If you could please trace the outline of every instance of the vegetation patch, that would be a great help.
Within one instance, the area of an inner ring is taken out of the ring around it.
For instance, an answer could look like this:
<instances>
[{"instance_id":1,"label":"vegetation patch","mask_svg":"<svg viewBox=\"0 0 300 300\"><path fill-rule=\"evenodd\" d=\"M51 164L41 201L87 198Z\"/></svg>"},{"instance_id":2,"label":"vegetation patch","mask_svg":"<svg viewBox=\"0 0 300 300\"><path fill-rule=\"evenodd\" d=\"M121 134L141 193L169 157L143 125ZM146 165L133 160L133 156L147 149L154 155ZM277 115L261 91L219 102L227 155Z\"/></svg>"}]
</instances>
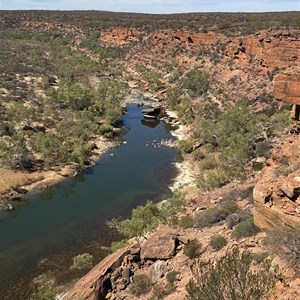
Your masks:
<instances>
[{"instance_id":1,"label":"vegetation patch","mask_svg":"<svg viewBox=\"0 0 300 300\"><path fill-rule=\"evenodd\" d=\"M227 240L224 236L220 235L213 235L210 240L210 246L215 250L220 250L225 246L227 245Z\"/></svg>"},{"instance_id":2,"label":"vegetation patch","mask_svg":"<svg viewBox=\"0 0 300 300\"><path fill-rule=\"evenodd\" d=\"M152 288L151 279L145 274L141 274L139 275L134 275L132 281L132 283L129 288L130 293L135 296L139 296L144 295L150 292Z\"/></svg>"},{"instance_id":3,"label":"vegetation patch","mask_svg":"<svg viewBox=\"0 0 300 300\"><path fill-rule=\"evenodd\" d=\"M220 222L221 221L225 220L231 213L229 210L223 208L213 207L215 208L211 208L204 212L199 214L195 217L194 224L197 228L201 228L211 226Z\"/></svg>"},{"instance_id":4,"label":"vegetation patch","mask_svg":"<svg viewBox=\"0 0 300 300\"><path fill-rule=\"evenodd\" d=\"M253 218L250 218L246 220L241 222L235 226L233 232L232 231L232 236L237 240L241 239L241 238L253 236L257 234L260 230L254 223Z\"/></svg>"},{"instance_id":5,"label":"vegetation patch","mask_svg":"<svg viewBox=\"0 0 300 300\"><path fill-rule=\"evenodd\" d=\"M274 287L277 280L276 277L278 273L277 270L272 267L270 261L264 261L260 266L259 270L256 271L252 269L252 257L251 253L247 251L241 252L237 249L234 249L216 261L210 261L206 262L198 261L193 265L192 269L193 277L187 285L186 290L188 295L188 299L193 300L197 299L206 300L235 299L267 299Z\"/></svg>"},{"instance_id":6,"label":"vegetation patch","mask_svg":"<svg viewBox=\"0 0 300 300\"><path fill-rule=\"evenodd\" d=\"M300 228L294 228L284 227L278 230L269 231L267 234L266 242L270 249L274 253L283 259L298 273L300 269Z\"/></svg>"},{"instance_id":7,"label":"vegetation patch","mask_svg":"<svg viewBox=\"0 0 300 300\"><path fill-rule=\"evenodd\" d=\"M191 239L193 240L188 240L184 247L184 251L183 251L185 255L186 255L191 259L193 259L197 257L201 254L201 250L203 250L202 248L202 244L197 240L199 239Z\"/></svg>"},{"instance_id":8,"label":"vegetation patch","mask_svg":"<svg viewBox=\"0 0 300 300\"><path fill-rule=\"evenodd\" d=\"M92 267L93 263L93 256L88 253L84 253L79 255L73 258L73 263L70 268L70 270L74 270L89 269Z\"/></svg>"}]
</instances>

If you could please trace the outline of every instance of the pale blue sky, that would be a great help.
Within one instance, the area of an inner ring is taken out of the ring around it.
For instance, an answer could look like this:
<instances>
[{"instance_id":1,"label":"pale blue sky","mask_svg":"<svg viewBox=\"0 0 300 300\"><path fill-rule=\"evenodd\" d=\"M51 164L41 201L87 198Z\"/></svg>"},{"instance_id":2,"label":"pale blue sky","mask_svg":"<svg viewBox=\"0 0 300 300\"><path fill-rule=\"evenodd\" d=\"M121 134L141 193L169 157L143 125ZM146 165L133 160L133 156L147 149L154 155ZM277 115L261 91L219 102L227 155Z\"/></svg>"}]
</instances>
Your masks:
<instances>
[{"instance_id":1,"label":"pale blue sky","mask_svg":"<svg viewBox=\"0 0 300 300\"><path fill-rule=\"evenodd\" d=\"M138 0L61 0L0 0L0 9L39 9L72 10L99 10L133 12L158 13L196 12L255 12L278 11L300 11L300 0L230 0L226 1L218 0Z\"/></svg>"}]
</instances>

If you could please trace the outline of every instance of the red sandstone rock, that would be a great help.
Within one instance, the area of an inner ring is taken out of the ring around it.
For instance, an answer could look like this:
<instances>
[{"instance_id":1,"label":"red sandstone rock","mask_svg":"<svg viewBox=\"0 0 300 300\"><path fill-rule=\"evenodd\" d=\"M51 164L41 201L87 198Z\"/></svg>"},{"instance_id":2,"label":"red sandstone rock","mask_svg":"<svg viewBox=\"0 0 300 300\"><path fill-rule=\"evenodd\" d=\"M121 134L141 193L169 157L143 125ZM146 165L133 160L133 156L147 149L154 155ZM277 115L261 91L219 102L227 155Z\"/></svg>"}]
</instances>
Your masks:
<instances>
[{"instance_id":1,"label":"red sandstone rock","mask_svg":"<svg viewBox=\"0 0 300 300\"><path fill-rule=\"evenodd\" d=\"M176 252L177 238L177 234L176 234L171 230L167 228L163 228L163 229L158 230L155 234L150 237L142 247L141 254L141 258L142 260L149 259L153 260L164 259L168 259L174 256Z\"/></svg>"},{"instance_id":2,"label":"red sandstone rock","mask_svg":"<svg viewBox=\"0 0 300 300\"><path fill-rule=\"evenodd\" d=\"M295 104L300 105L300 67L294 67L286 70L275 75L274 80L274 97L278 100L286 102L291 104ZM300 58L300 54L299 52L299 56Z\"/></svg>"},{"instance_id":3,"label":"red sandstone rock","mask_svg":"<svg viewBox=\"0 0 300 300\"><path fill-rule=\"evenodd\" d=\"M64 296L63 300L69 300L80 298L94 300L104 300L107 292L105 285L108 279L107 274L112 273L116 268L120 266L123 259L125 255L129 253L129 248L124 248L110 255L103 260L97 265L86 275L78 281L70 291Z\"/></svg>"}]
</instances>

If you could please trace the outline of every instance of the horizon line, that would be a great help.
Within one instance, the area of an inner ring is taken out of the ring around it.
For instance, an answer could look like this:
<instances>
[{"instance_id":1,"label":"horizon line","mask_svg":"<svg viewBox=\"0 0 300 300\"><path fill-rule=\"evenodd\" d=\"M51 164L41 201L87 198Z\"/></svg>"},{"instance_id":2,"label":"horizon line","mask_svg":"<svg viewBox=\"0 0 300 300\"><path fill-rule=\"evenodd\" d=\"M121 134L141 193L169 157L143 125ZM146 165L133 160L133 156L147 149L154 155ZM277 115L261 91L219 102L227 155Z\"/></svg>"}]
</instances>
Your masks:
<instances>
[{"instance_id":1,"label":"horizon line","mask_svg":"<svg viewBox=\"0 0 300 300\"><path fill-rule=\"evenodd\" d=\"M112 11L108 10L86 9L74 9L70 10L66 9L37 9L32 8L28 9L0 9L0 13L2 11L18 11L16 12L25 11L23 12L30 11L43 11L64 12L95 12L114 13L135 14L157 15L168 15L189 14L253 14L274 13L300 13L300 10L296 10L276 11L256 11L258 12L249 11L197 11L184 12L164 13L165 12L157 13L138 12L128 11Z\"/></svg>"}]
</instances>

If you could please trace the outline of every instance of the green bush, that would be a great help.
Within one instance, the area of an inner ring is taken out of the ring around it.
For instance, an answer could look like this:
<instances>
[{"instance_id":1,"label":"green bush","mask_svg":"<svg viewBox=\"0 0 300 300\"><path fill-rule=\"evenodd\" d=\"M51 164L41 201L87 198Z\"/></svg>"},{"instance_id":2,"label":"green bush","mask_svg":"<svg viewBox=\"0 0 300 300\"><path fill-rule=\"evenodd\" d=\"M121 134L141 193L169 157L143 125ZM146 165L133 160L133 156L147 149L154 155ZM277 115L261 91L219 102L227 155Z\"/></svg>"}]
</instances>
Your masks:
<instances>
[{"instance_id":1,"label":"green bush","mask_svg":"<svg viewBox=\"0 0 300 300\"><path fill-rule=\"evenodd\" d=\"M240 211L240 209L236 202L232 201L226 201L222 203L222 208L227 210L231 212L229 213L236 213Z\"/></svg>"},{"instance_id":2,"label":"green bush","mask_svg":"<svg viewBox=\"0 0 300 300\"><path fill-rule=\"evenodd\" d=\"M188 240L184 247L184 251L183 251L185 255L186 255L191 259L193 259L199 256L202 249L202 244L196 239L192 239L194 240Z\"/></svg>"},{"instance_id":3,"label":"green bush","mask_svg":"<svg viewBox=\"0 0 300 300\"><path fill-rule=\"evenodd\" d=\"M256 148L256 156L259 157L263 157L268 158L270 149L269 143L266 141L260 141L258 142L257 142L255 146Z\"/></svg>"},{"instance_id":4,"label":"green bush","mask_svg":"<svg viewBox=\"0 0 300 300\"><path fill-rule=\"evenodd\" d=\"M163 299L167 296L176 291L176 287L174 283L176 279L178 272L174 271L171 271L166 274L167 283L163 285L161 285L161 283L156 284L153 288L152 290L152 294L149 300L158 300Z\"/></svg>"},{"instance_id":5,"label":"green bush","mask_svg":"<svg viewBox=\"0 0 300 300\"><path fill-rule=\"evenodd\" d=\"M241 238L253 236L260 232L259 228L254 224L253 218L251 218L244 221L243 221L235 226L233 232L232 231L232 236L237 240L241 239Z\"/></svg>"},{"instance_id":6,"label":"green bush","mask_svg":"<svg viewBox=\"0 0 300 300\"><path fill-rule=\"evenodd\" d=\"M167 273L166 276L167 282L170 284L174 284L175 280L176 280L176 276L180 273L176 271L171 271Z\"/></svg>"},{"instance_id":7,"label":"green bush","mask_svg":"<svg viewBox=\"0 0 300 300\"><path fill-rule=\"evenodd\" d=\"M184 216L180 218L179 217L178 224L179 227L184 229L191 228L194 226L194 219L192 217L188 216Z\"/></svg>"},{"instance_id":8,"label":"green bush","mask_svg":"<svg viewBox=\"0 0 300 300\"><path fill-rule=\"evenodd\" d=\"M120 241L114 242L112 242L111 247L111 251L114 252L115 252L120 249L126 246L128 246L128 240L125 239Z\"/></svg>"},{"instance_id":9,"label":"green bush","mask_svg":"<svg viewBox=\"0 0 300 300\"><path fill-rule=\"evenodd\" d=\"M73 263L71 267L70 266L70 270L74 270L89 269L92 267L93 257L93 256L88 253L83 253L83 254L76 256L73 259Z\"/></svg>"},{"instance_id":10,"label":"green bush","mask_svg":"<svg viewBox=\"0 0 300 300\"><path fill-rule=\"evenodd\" d=\"M88 88L83 88L78 84L73 83L72 81L66 80L61 80L59 84L59 88L57 92L56 94L55 92L55 99L58 103L62 103L74 110L82 110L88 108L94 101L94 97L92 91Z\"/></svg>"},{"instance_id":11,"label":"green bush","mask_svg":"<svg viewBox=\"0 0 300 300\"><path fill-rule=\"evenodd\" d=\"M34 291L30 298L30 300L53 300L55 297L55 293L54 289L55 285L55 281L51 275L52 274L47 274L43 273L33 279L33 285Z\"/></svg>"},{"instance_id":12,"label":"green bush","mask_svg":"<svg viewBox=\"0 0 300 300\"><path fill-rule=\"evenodd\" d=\"M140 242L140 238L145 236L146 233L153 230L160 224L177 225L178 220L176 214L183 210L184 205L183 194L174 194L172 198L168 199L157 205L150 201L149 200L145 206L139 206L132 210L131 218L121 221L114 219L106 223L108 226L117 229L126 239L135 238L139 244Z\"/></svg>"},{"instance_id":13,"label":"green bush","mask_svg":"<svg viewBox=\"0 0 300 300\"><path fill-rule=\"evenodd\" d=\"M182 140L178 141L178 146L181 152L184 153L191 153L193 150L194 144L193 140L189 139L185 139L187 140Z\"/></svg>"},{"instance_id":14,"label":"green bush","mask_svg":"<svg viewBox=\"0 0 300 300\"><path fill-rule=\"evenodd\" d=\"M145 274L141 274L139 275L135 275L134 274L132 283L129 287L129 290L131 294L138 297L138 296L146 294L151 291L152 286L151 283L151 279Z\"/></svg>"},{"instance_id":15,"label":"green bush","mask_svg":"<svg viewBox=\"0 0 300 300\"><path fill-rule=\"evenodd\" d=\"M199 214L195 217L195 224L194 224L197 228L201 228L211 226L219 222L224 220L230 215L230 211L227 210L227 209L215 207L213 208L211 208L206 211Z\"/></svg>"},{"instance_id":16,"label":"green bush","mask_svg":"<svg viewBox=\"0 0 300 300\"><path fill-rule=\"evenodd\" d=\"M199 161L199 166L201 170L210 170L214 169L218 167L218 163L214 155L209 155Z\"/></svg>"},{"instance_id":17,"label":"green bush","mask_svg":"<svg viewBox=\"0 0 300 300\"><path fill-rule=\"evenodd\" d=\"M195 69L193 70L192 70L186 74L185 75L182 81L182 85L184 89L185 88L189 90L193 93L198 96L202 95L206 93L210 87L210 78L209 74L205 71Z\"/></svg>"},{"instance_id":18,"label":"green bush","mask_svg":"<svg viewBox=\"0 0 300 300\"><path fill-rule=\"evenodd\" d=\"M252 268L252 256L250 252L246 251L240 253L238 249L233 250L228 252L222 257L216 261L210 261L206 263L198 261L192 266L193 277L186 286L186 290L188 295L188 299L193 300L218 300L223 299L258 300L267 299L275 285L276 281L277 271L268 261L263 262L259 269L255 271Z\"/></svg>"},{"instance_id":19,"label":"green bush","mask_svg":"<svg viewBox=\"0 0 300 300\"><path fill-rule=\"evenodd\" d=\"M223 247L227 245L227 241L225 237L221 235L215 235L211 237L210 242L211 247L215 250L219 250L223 248Z\"/></svg>"},{"instance_id":20,"label":"green bush","mask_svg":"<svg viewBox=\"0 0 300 300\"><path fill-rule=\"evenodd\" d=\"M204 174L205 173L201 173L197 176L196 181L196 183L198 188L204 191L210 191L222 186L229 181L230 176L228 175L227 177L226 173L219 169L212 169L214 170L210 170Z\"/></svg>"}]
</instances>

